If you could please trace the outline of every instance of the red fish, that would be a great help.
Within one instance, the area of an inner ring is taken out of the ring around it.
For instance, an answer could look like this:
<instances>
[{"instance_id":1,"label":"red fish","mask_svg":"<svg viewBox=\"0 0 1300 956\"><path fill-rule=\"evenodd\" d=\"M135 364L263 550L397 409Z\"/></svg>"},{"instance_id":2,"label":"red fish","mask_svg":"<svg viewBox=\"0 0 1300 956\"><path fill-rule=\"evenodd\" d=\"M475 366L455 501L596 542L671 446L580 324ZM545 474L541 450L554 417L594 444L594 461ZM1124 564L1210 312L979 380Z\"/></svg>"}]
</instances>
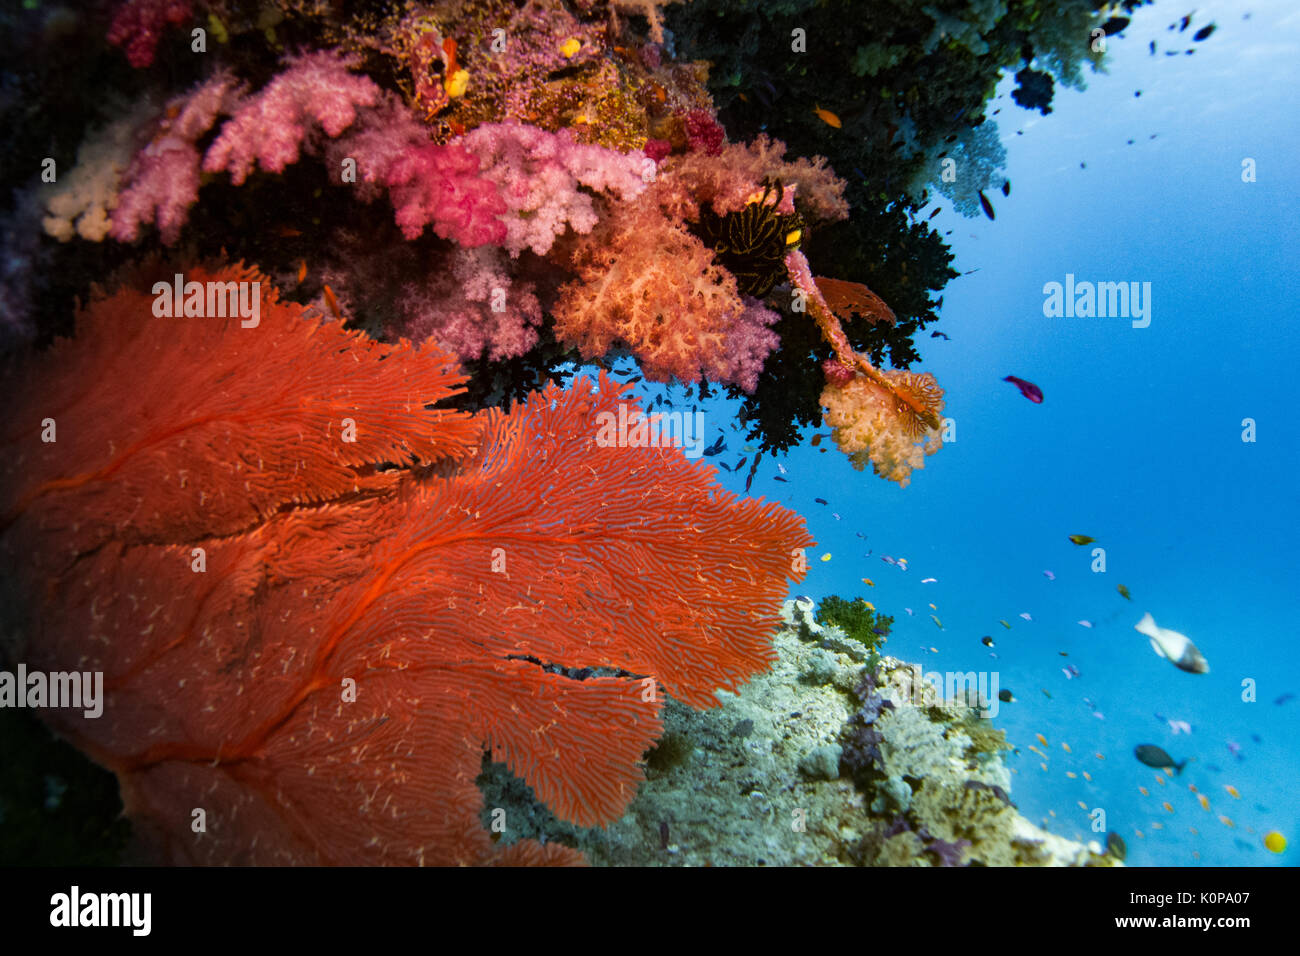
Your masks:
<instances>
[{"instance_id":1,"label":"red fish","mask_svg":"<svg viewBox=\"0 0 1300 956\"><path fill-rule=\"evenodd\" d=\"M1007 376L1002 380L1015 384L1019 389L1022 395L1034 403L1039 404L1043 403L1043 394L1041 389L1033 383L1014 376Z\"/></svg>"}]
</instances>

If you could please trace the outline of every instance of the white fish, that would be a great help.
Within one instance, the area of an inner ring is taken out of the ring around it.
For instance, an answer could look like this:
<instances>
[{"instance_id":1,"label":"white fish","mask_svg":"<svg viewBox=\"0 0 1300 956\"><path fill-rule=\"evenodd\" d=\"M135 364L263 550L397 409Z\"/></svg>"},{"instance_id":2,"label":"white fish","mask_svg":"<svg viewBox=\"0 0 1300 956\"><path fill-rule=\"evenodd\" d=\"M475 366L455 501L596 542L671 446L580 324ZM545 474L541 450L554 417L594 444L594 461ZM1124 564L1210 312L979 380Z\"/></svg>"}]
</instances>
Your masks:
<instances>
[{"instance_id":1,"label":"white fish","mask_svg":"<svg viewBox=\"0 0 1300 956\"><path fill-rule=\"evenodd\" d=\"M1048 578L1049 581L1055 581L1055 576L1053 572L1049 570L1044 570L1043 575Z\"/></svg>"},{"instance_id":2,"label":"white fish","mask_svg":"<svg viewBox=\"0 0 1300 956\"><path fill-rule=\"evenodd\" d=\"M909 607L905 607L904 609L909 616L913 616L914 614L913 610Z\"/></svg>"},{"instance_id":3,"label":"white fish","mask_svg":"<svg viewBox=\"0 0 1300 956\"><path fill-rule=\"evenodd\" d=\"M1134 628L1149 638L1151 646L1158 656L1165 658L1182 670L1192 673L1209 673L1209 666L1206 660L1189 638L1179 632L1159 627L1148 611Z\"/></svg>"},{"instance_id":4,"label":"white fish","mask_svg":"<svg viewBox=\"0 0 1300 956\"><path fill-rule=\"evenodd\" d=\"M937 579L932 577L921 579L921 583L937 583Z\"/></svg>"},{"instance_id":5,"label":"white fish","mask_svg":"<svg viewBox=\"0 0 1300 956\"><path fill-rule=\"evenodd\" d=\"M1031 615L1027 612L1022 612L1019 616L1027 621L1032 621Z\"/></svg>"},{"instance_id":6,"label":"white fish","mask_svg":"<svg viewBox=\"0 0 1300 956\"><path fill-rule=\"evenodd\" d=\"M1080 620L1076 623L1087 628L1092 628L1093 626L1092 622L1085 620Z\"/></svg>"}]
</instances>

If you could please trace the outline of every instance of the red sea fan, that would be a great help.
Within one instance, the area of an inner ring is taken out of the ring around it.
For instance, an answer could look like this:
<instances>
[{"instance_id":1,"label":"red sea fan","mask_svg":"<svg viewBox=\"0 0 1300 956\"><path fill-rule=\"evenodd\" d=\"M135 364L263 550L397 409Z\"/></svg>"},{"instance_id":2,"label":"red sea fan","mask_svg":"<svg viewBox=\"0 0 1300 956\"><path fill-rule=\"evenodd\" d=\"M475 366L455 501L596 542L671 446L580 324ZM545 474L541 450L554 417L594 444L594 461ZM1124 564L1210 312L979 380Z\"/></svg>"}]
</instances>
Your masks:
<instances>
[{"instance_id":1,"label":"red sea fan","mask_svg":"<svg viewBox=\"0 0 1300 956\"><path fill-rule=\"evenodd\" d=\"M614 820L637 790L640 756L659 733L662 690L703 707L766 666L780 599L808 537L798 516L718 489L711 468L690 464L676 448L604 446L603 415L617 416L624 385L545 390L509 414L494 410L477 417L430 408L460 387L442 353L372 343L263 294L258 325L220 317L155 318L149 295L129 289L89 306L76 334L14 377L3 467L4 519L0 540L10 597L29 617L12 655L37 670L103 670L106 708L98 721L64 709L43 711L56 729L117 774L137 833L162 860L207 863L576 863L574 851L523 841L501 850L478 823L482 799L475 785L484 747L511 766L561 817L586 825ZM266 283L251 269L187 275L192 280ZM568 669L609 668L580 681Z\"/></svg>"}]
</instances>

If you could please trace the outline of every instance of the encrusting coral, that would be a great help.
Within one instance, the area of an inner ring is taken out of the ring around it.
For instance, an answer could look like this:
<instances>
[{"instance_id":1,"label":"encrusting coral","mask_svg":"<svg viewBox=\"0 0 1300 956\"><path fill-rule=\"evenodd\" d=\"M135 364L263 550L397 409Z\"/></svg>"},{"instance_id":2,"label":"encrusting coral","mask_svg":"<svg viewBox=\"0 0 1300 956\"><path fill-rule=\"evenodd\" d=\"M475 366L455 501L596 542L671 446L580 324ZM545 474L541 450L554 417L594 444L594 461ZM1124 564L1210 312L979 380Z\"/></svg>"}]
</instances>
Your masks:
<instances>
[{"instance_id":1,"label":"encrusting coral","mask_svg":"<svg viewBox=\"0 0 1300 956\"><path fill-rule=\"evenodd\" d=\"M76 336L23 366L7 385L18 426L5 438L0 545L14 614L34 595L16 651L34 668L103 670L107 705L100 721L63 710L46 715L57 730L119 776L127 812L159 859L196 863L398 863L577 862L571 849L525 841L499 851L476 820L482 797L474 786L484 748L509 765L561 817L586 826L615 819L636 792L642 755L660 734L663 693L702 708L769 665L779 602L810 540L799 517L774 505L734 497L674 447L603 447L596 441L600 416L617 413L626 385L545 389L514 410L467 414L434 408L463 382L449 357L434 348L378 344L284 303L256 270L186 270L200 301L207 283L260 284L259 316L159 318L145 273L82 312Z\"/></svg>"}]
</instances>

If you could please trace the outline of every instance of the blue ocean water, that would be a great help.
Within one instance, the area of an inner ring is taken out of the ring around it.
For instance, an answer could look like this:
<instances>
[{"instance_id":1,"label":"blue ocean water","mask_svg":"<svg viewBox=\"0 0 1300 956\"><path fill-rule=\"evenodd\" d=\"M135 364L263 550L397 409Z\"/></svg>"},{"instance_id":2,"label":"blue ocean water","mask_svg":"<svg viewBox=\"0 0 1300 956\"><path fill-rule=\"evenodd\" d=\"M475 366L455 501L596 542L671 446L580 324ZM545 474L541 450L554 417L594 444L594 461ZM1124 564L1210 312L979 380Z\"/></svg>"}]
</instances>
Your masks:
<instances>
[{"instance_id":1,"label":"blue ocean water","mask_svg":"<svg viewBox=\"0 0 1300 956\"><path fill-rule=\"evenodd\" d=\"M801 594L864 596L896 620L886 651L935 671L990 671L1016 697L993 718L1012 742L1013 798L1026 816L1060 835L1105 843L1107 829L1124 837L1130 865L1288 865L1300 850L1300 750L1296 743L1300 696L1300 642L1296 641L1300 454L1293 401L1300 340L1293 315L1300 292L1300 209L1294 176L1300 133L1292 92L1300 81L1300 9L1287 0L1199 3L1189 30L1166 29L1189 11L1164 3L1137 11L1124 36L1108 38L1108 75L1088 73L1086 92L1058 88L1050 116L1015 107L1005 82L993 107L1008 154L1009 198L991 190L997 220L960 218L946 208L931 223L950 235L957 271L980 270L949 284L939 326L951 340L920 337L921 366L939 378L957 434L904 489L853 467L828 439L782 458L790 483L775 483L776 465L766 458L750 491L802 512L818 543ZM1124 317L1045 317L1044 284L1075 281L1151 283L1151 322L1143 329ZM1191 638L1210 661L1210 674L1187 674L1157 656L1134 627L1144 613ZM1135 745L1161 745L1187 768L1172 778L1135 760ZM1038 383L1046 399L1036 406L1001 379L1010 374ZM1261 842L1271 829L1285 834L1292 848L1275 856ZM718 459L735 464L744 439L728 429L733 450ZM741 492L748 467L718 477ZM1193 43L1194 31L1213 21L1218 28L1206 42ZM710 408L724 427L734 405ZM1078 548L1069 534L1092 535L1097 543ZM1255 182L1243 181L1243 161L1253 159ZM1095 570L1094 548L1104 548L1105 571ZM1255 441L1243 441L1246 419L1254 420ZM906 557L907 571L880 559Z\"/></svg>"}]
</instances>

